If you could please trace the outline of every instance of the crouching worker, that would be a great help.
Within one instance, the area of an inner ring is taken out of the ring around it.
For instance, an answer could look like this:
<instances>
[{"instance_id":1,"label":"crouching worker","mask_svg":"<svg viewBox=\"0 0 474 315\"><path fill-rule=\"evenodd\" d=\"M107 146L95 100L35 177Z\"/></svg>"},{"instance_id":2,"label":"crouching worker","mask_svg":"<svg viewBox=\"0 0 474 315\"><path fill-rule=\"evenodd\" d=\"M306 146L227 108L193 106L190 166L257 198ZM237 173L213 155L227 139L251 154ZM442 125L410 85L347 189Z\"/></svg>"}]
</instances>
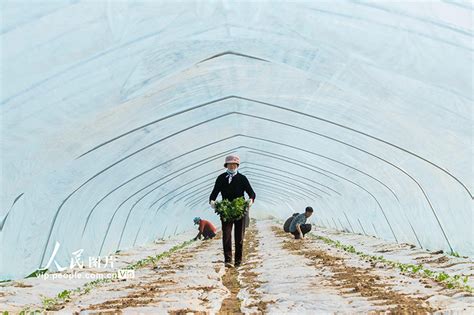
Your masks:
<instances>
[{"instance_id":1,"label":"crouching worker","mask_svg":"<svg viewBox=\"0 0 474 315\"><path fill-rule=\"evenodd\" d=\"M199 217L195 217L193 221L194 221L194 224L198 224L199 226L198 228L199 232L195 238L194 239L194 240L201 239L201 236L204 236L204 240L211 239L216 236L216 228L210 221L204 220L203 220Z\"/></svg>"},{"instance_id":2,"label":"crouching worker","mask_svg":"<svg viewBox=\"0 0 474 315\"><path fill-rule=\"evenodd\" d=\"M291 222L289 229L289 232L293 234L295 237L295 239L302 239L306 233L308 233L311 229L311 224L306 224L307 219L311 216L313 212L313 208L311 207L306 207L305 212L301 214L296 215Z\"/></svg>"}]
</instances>

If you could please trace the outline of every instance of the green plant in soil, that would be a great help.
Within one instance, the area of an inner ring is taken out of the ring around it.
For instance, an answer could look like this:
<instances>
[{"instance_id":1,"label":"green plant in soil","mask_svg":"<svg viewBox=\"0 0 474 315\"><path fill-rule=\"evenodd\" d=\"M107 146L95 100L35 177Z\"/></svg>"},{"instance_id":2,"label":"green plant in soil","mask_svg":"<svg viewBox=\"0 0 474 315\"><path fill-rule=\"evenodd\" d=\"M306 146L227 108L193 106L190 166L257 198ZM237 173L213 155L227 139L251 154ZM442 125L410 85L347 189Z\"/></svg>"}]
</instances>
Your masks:
<instances>
[{"instance_id":1,"label":"green plant in soil","mask_svg":"<svg viewBox=\"0 0 474 315\"><path fill-rule=\"evenodd\" d=\"M43 311L38 310L34 312L52 311L59 310L62 304L71 300L73 296L87 294L94 288L102 284L110 282L118 278L116 272L112 278L103 278L91 281L82 286L72 290L65 290L52 297L42 296ZM174 246L169 250L154 256L149 256L132 264L127 265L122 269L131 269L133 270L144 267L151 264L155 265L159 260L168 257L173 253L189 245L195 241L193 239ZM30 313L29 309L25 309L20 312L20 314L28 314Z\"/></svg>"},{"instance_id":2,"label":"green plant in soil","mask_svg":"<svg viewBox=\"0 0 474 315\"><path fill-rule=\"evenodd\" d=\"M347 252L354 253L363 258L367 259L372 262L379 263L383 263L392 267L398 268L401 272L428 278L442 284L446 287L450 289L452 288L474 293L474 288L466 284L468 283L468 276L456 275L452 276L444 272L436 272L428 269L421 265L407 264L389 260L381 256L370 255L356 250L352 245L345 245L338 241L330 239L326 237L320 236L310 233L311 237L315 238L322 241L327 244L343 250Z\"/></svg>"}]
</instances>

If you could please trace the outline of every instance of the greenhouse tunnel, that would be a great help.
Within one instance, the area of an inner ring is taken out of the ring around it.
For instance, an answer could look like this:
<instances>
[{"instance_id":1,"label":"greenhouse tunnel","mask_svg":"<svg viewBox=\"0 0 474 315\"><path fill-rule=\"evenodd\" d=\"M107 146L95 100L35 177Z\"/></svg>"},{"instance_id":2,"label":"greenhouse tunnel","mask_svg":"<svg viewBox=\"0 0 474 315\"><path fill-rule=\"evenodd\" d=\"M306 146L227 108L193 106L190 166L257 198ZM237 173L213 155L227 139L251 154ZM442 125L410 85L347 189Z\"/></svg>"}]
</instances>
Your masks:
<instances>
[{"instance_id":1,"label":"greenhouse tunnel","mask_svg":"<svg viewBox=\"0 0 474 315\"><path fill-rule=\"evenodd\" d=\"M46 1L39 5L15 1L1 1L2 76L1 87L1 187L0 230L1 244L0 279L21 278L46 265L56 248L55 262L66 266L71 253L83 248L85 257L109 254L191 229L193 216L201 215L219 221L207 202L217 175L224 172L223 161L229 153L241 156L240 172L249 177L257 196L250 215L256 219L272 216L281 220L311 204L315 210L314 223L318 226L375 236L386 240L473 257L472 86L472 5L466 2L446 1L427 3L352 1L249 2L207 1L188 2L96 1Z\"/></svg>"}]
</instances>

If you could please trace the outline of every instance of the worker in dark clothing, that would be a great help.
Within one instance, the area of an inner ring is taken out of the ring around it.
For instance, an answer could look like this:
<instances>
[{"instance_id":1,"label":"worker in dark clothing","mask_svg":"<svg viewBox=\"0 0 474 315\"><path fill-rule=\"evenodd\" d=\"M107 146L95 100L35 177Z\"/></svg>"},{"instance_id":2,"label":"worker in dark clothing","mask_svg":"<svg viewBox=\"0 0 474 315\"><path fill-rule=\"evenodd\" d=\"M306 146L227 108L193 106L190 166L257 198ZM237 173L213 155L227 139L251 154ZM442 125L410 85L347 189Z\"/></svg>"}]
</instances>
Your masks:
<instances>
[{"instance_id":1,"label":"worker in dark clothing","mask_svg":"<svg viewBox=\"0 0 474 315\"><path fill-rule=\"evenodd\" d=\"M224 199L231 201L239 197L244 197L244 191L249 195L249 208L254 202L256 195L251 186L246 176L238 172L237 169L239 167L240 161L239 157L231 155L226 157L224 165L227 169L224 173L220 174L217 178L209 200L211 207L215 209L215 200L220 192L223 200ZM237 268L241 264L242 260L243 242L246 224L249 220L248 208L243 218L232 222L225 222L221 219L222 224L224 256L226 267L232 267L232 227L235 226L234 234L235 248L235 257L234 264Z\"/></svg>"},{"instance_id":2,"label":"worker in dark clothing","mask_svg":"<svg viewBox=\"0 0 474 315\"><path fill-rule=\"evenodd\" d=\"M303 239L305 234L311 231L311 224L306 224L307 219L313 214L313 208L309 206L305 208L305 212L300 214L296 215L291 222L289 228L289 232L292 233L295 237L295 239Z\"/></svg>"},{"instance_id":3,"label":"worker in dark clothing","mask_svg":"<svg viewBox=\"0 0 474 315\"><path fill-rule=\"evenodd\" d=\"M205 240L214 238L216 235L216 229L215 227L210 221L204 220L199 217L194 217L193 221L195 225L199 225L198 229L199 231L194 240L201 239L201 236L203 236Z\"/></svg>"}]
</instances>

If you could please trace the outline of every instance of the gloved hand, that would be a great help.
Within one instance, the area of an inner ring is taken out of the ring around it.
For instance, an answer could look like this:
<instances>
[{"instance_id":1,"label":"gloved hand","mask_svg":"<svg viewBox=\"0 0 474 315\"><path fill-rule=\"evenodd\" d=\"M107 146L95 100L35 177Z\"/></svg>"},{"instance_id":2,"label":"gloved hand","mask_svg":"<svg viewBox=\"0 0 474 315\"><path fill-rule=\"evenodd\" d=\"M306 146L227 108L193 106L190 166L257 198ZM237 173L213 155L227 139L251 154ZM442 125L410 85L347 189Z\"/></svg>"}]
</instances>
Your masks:
<instances>
[{"instance_id":1,"label":"gloved hand","mask_svg":"<svg viewBox=\"0 0 474 315\"><path fill-rule=\"evenodd\" d=\"M211 200L210 203L211 208L214 209L215 209L215 201L213 200Z\"/></svg>"},{"instance_id":2,"label":"gloved hand","mask_svg":"<svg viewBox=\"0 0 474 315\"><path fill-rule=\"evenodd\" d=\"M253 204L253 200L252 199L248 199L248 208L250 208Z\"/></svg>"},{"instance_id":3,"label":"gloved hand","mask_svg":"<svg viewBox=\"0 0 474 315\"><path fill-rule=\"evenodd\" d=\"M247 216L250 208L253 203L253 200L252 199L248 199L247 202L247 207L246 207L244 212L244 216Z\"/></svg>"}]
</instances>

